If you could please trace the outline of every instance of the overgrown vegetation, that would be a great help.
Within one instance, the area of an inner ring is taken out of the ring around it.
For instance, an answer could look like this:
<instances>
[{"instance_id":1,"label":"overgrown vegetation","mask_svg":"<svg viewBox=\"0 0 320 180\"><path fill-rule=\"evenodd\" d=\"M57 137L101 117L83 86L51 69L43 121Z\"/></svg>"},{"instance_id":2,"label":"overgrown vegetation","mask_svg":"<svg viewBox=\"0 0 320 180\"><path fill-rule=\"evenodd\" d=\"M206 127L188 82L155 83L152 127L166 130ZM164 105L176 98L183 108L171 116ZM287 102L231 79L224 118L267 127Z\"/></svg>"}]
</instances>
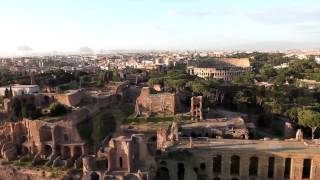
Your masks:
<instances>
[{"instance_id":1,"label":"overgrown vegetation","mask_svg":"<svg viewBox=\"0 0 320 180\"><path fill-rule=\"evenodd\" d=\"M166 91L175 91L186 92L184 94L203 95L206 100L205 107L212 107L221 106L233 110L256 114L258 117L258 125L265 127L270 127L272 121L279 116L306 127L311 127L303 122L305 120L297 114L303 109L313 116L320 112L320 91L317 89L310 89L299 86L299 79L307 79L320 81L320 65L315 62L314 57L307 59L299 59L295 57L287 57L283 54L279 53L261 53L256 52L252 53L244 53L231 55L230 57L241 58L249 58L253 67L253 71L242 75L236 78L231 82L224 82L219 80L211 79L206 80L188 75L184 70L179 70L169 71L164 74L153 73L149 81L149 85L161 84ZM263 81L273 85L270 87L259 87L255 86L255 81ZM274 68L287 62L288 67L280 68ZM135 120L139 122L144 120Z\"/></svg>"}]
</instances>

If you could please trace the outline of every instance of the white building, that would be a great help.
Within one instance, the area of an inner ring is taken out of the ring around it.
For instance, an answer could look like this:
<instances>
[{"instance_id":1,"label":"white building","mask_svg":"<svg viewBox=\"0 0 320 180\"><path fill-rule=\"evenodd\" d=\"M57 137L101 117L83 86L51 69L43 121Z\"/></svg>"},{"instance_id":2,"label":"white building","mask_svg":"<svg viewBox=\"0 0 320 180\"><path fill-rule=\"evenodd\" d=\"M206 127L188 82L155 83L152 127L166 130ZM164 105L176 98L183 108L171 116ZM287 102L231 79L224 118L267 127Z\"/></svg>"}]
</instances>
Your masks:
<instances>
[{"instance_id":1,"label":"white building","mask_svg":"<svg viewBox=\"0 0 320 180\"><path fill-rule=\"evenodd\" d=\"M320 57L315 57L315 60L317 64L320 64Z\"/></svg>"},{"instance_id":2,"label":"white building","mask_svg":"<svg viewBox=\"0 0 320 180\"><path fill-rule=\"evenodd\" d=\"M37 85L23 85L15 84L17 85L12 85L11 87L13 95L14 96L16 96L24 94L31 94L40 92L40 87ZM4 96L5 94L6 89L10 90L10 86L3 86L5 87L0 87L0 96Z\"/></svg>"}]
</instances>

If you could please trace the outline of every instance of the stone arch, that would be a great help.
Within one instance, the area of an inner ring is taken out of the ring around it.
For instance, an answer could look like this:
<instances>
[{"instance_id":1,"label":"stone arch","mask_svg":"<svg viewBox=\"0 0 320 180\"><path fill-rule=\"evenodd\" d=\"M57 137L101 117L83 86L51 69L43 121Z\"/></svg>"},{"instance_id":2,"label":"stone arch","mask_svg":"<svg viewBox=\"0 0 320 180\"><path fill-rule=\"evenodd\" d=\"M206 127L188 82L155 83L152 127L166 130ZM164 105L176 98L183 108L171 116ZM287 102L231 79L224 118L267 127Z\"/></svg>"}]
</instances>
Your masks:
<instances>
[{"instance_id":1,"label":"stone arch","mask_svg":"<svg viewBox=\"0 0 320 180\"><path fill-rule=\"evenodd\" d=\"M43 151L43 153L47 159L52 153L52 147L49 145L45 145Z\"/></svg>"},{"instance_id":2,"label":"stone arch","mask_svg":"<svg viewBox=\"0 0 320 180\"><path fill-rule=\"evenodd\" d=\"M39 132L40 130L40 141L44 142L47 141L52 141L53 137L52 139L52 128L48 126L45 125L45 126L40 127Z\"/></svg>"},{"instance_id":3,"label":"stone arch","mask_svg":"<svg viewBox=\"0 0 320 180\"><path fill-rule=\"evenodd\" d=\"M249 175L252 176L257 176L258 174L258 157L252 157L250 158L249 167Z\"/></svg>"},{"instance_id":4,"label":"stone arch","mask_svg":"<svg viewBox=\"0 0 320 180\"><path fill-rule=\"evenodd\" d=\"M177 174L178 180L184 180L185 174L185 168L183 163L178 163L178 170Z\"/></svg>"},{"instance_id":5,"label":"stone arch","mask_svg":"<svg viewBox=\"0 0 320 180\"><path fill-rule=\"evenodd\" d=\"M239 175L240 173L240 157L236 155L233 155L231 158L230 170L230 174L233 175Z\"/></svg>"},{"instance_id":6,"label":"stone arch","mask_svg":"<svg viewBox=\"0 0 320 180\"><path fill-rule=\"evenodd\" d=\"M73 150L74 152L73 153L73 157L77 159L78 158L82 156L82 150L81 146L75 146Z\"/></svg>"},{"instance_id":7,"label":"stone arch","mask_svg":"<svg viewBox=\"0 0 320 180\"><path fill-rule=\"evenodd\" d=\"M70 147L66 146L63 146L61 154L62 154L62 158L64 159L68 159L71 158L71 152Z\"/></svg>"},{"instance_id":8,"label":"stone arch","mask_svg":"<svg viewBox=\"0 0 320 180\"><path fill-rule=\"evenodd\" d=\"M162 167L158 169L156 173L156 177L155 180L170 180L169 169L165 167Z\"/></svg>"}]
</instances>

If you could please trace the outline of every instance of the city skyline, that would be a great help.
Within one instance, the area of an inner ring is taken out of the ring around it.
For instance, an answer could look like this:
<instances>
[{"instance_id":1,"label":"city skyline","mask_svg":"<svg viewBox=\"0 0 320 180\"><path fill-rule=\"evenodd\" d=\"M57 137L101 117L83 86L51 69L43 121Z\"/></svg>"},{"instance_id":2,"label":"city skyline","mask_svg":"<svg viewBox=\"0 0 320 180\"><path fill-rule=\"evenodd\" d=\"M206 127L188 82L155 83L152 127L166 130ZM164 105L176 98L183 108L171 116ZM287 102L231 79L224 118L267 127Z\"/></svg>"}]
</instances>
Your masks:
<instances>
[{"instance_id":1,"label":"city skyline","mask_svg":"<svg viewBox=\"0 0 320 180\"><path fill-rule=\"evenodd\" d=\"M79 0L76 4L72 1L47 1L33 0L26 2L15 0L3 0L0 7L0 21L2 25L0 32L1 45L0 52L18 52L18 47L27 46L35 52L62 51L77 51L82 47L89 47L97 52L101 49L109 50L117 49L140 50L223 50L227 49L240 50L274 50L297 49L315 49L320 47L320 3L315 0L292 1L286 0L280 2L275 0L267 1L260 1L246 0L241 2L232 0L222 1L196 0L152 1L141 0L131 1L127 0L113 1L105 1L97 0L93 1Z\"/></svg>"}]
</instances>

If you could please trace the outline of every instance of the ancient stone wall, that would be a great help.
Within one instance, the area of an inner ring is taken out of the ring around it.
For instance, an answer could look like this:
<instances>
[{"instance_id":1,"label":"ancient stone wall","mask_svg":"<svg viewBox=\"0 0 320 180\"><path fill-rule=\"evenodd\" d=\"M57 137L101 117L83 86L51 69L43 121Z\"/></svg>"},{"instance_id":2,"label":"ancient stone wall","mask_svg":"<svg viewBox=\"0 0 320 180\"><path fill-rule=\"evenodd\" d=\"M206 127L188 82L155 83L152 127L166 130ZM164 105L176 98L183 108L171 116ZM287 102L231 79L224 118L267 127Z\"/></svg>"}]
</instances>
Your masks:
<instances>
[{"instance_id":1,"label":"ancient stone wall","mask_svg":"<svg viewBox=\"0 0 320 180\"><path fill-rule=\"evenodd\" d=\"M85 95L85 93L83 89L79 89L81 90L71 90L62 94L58 93L50 93L44 94L50 97L52 97L58 102L62 104L70 107L71 106L75 106L79 105L82 99Z\"/></svg>"},{"instance_id":2,"label":"ancient stone wall","mask_svg":"<svg viewBox=\"0 0 320 180\"><path fill-rule=\"evenodd\" d=\"M140 95L137 99L136 102L136 106L135 110L137 115L151 115L152 113L156 113L163 112L173 114L177 113L178 110L180 105L179 100L176 94L168 93L158 93L153 90L153 89L149 88L145 87L147 88L142 88Z\"/></svg>"}]
</instances>

